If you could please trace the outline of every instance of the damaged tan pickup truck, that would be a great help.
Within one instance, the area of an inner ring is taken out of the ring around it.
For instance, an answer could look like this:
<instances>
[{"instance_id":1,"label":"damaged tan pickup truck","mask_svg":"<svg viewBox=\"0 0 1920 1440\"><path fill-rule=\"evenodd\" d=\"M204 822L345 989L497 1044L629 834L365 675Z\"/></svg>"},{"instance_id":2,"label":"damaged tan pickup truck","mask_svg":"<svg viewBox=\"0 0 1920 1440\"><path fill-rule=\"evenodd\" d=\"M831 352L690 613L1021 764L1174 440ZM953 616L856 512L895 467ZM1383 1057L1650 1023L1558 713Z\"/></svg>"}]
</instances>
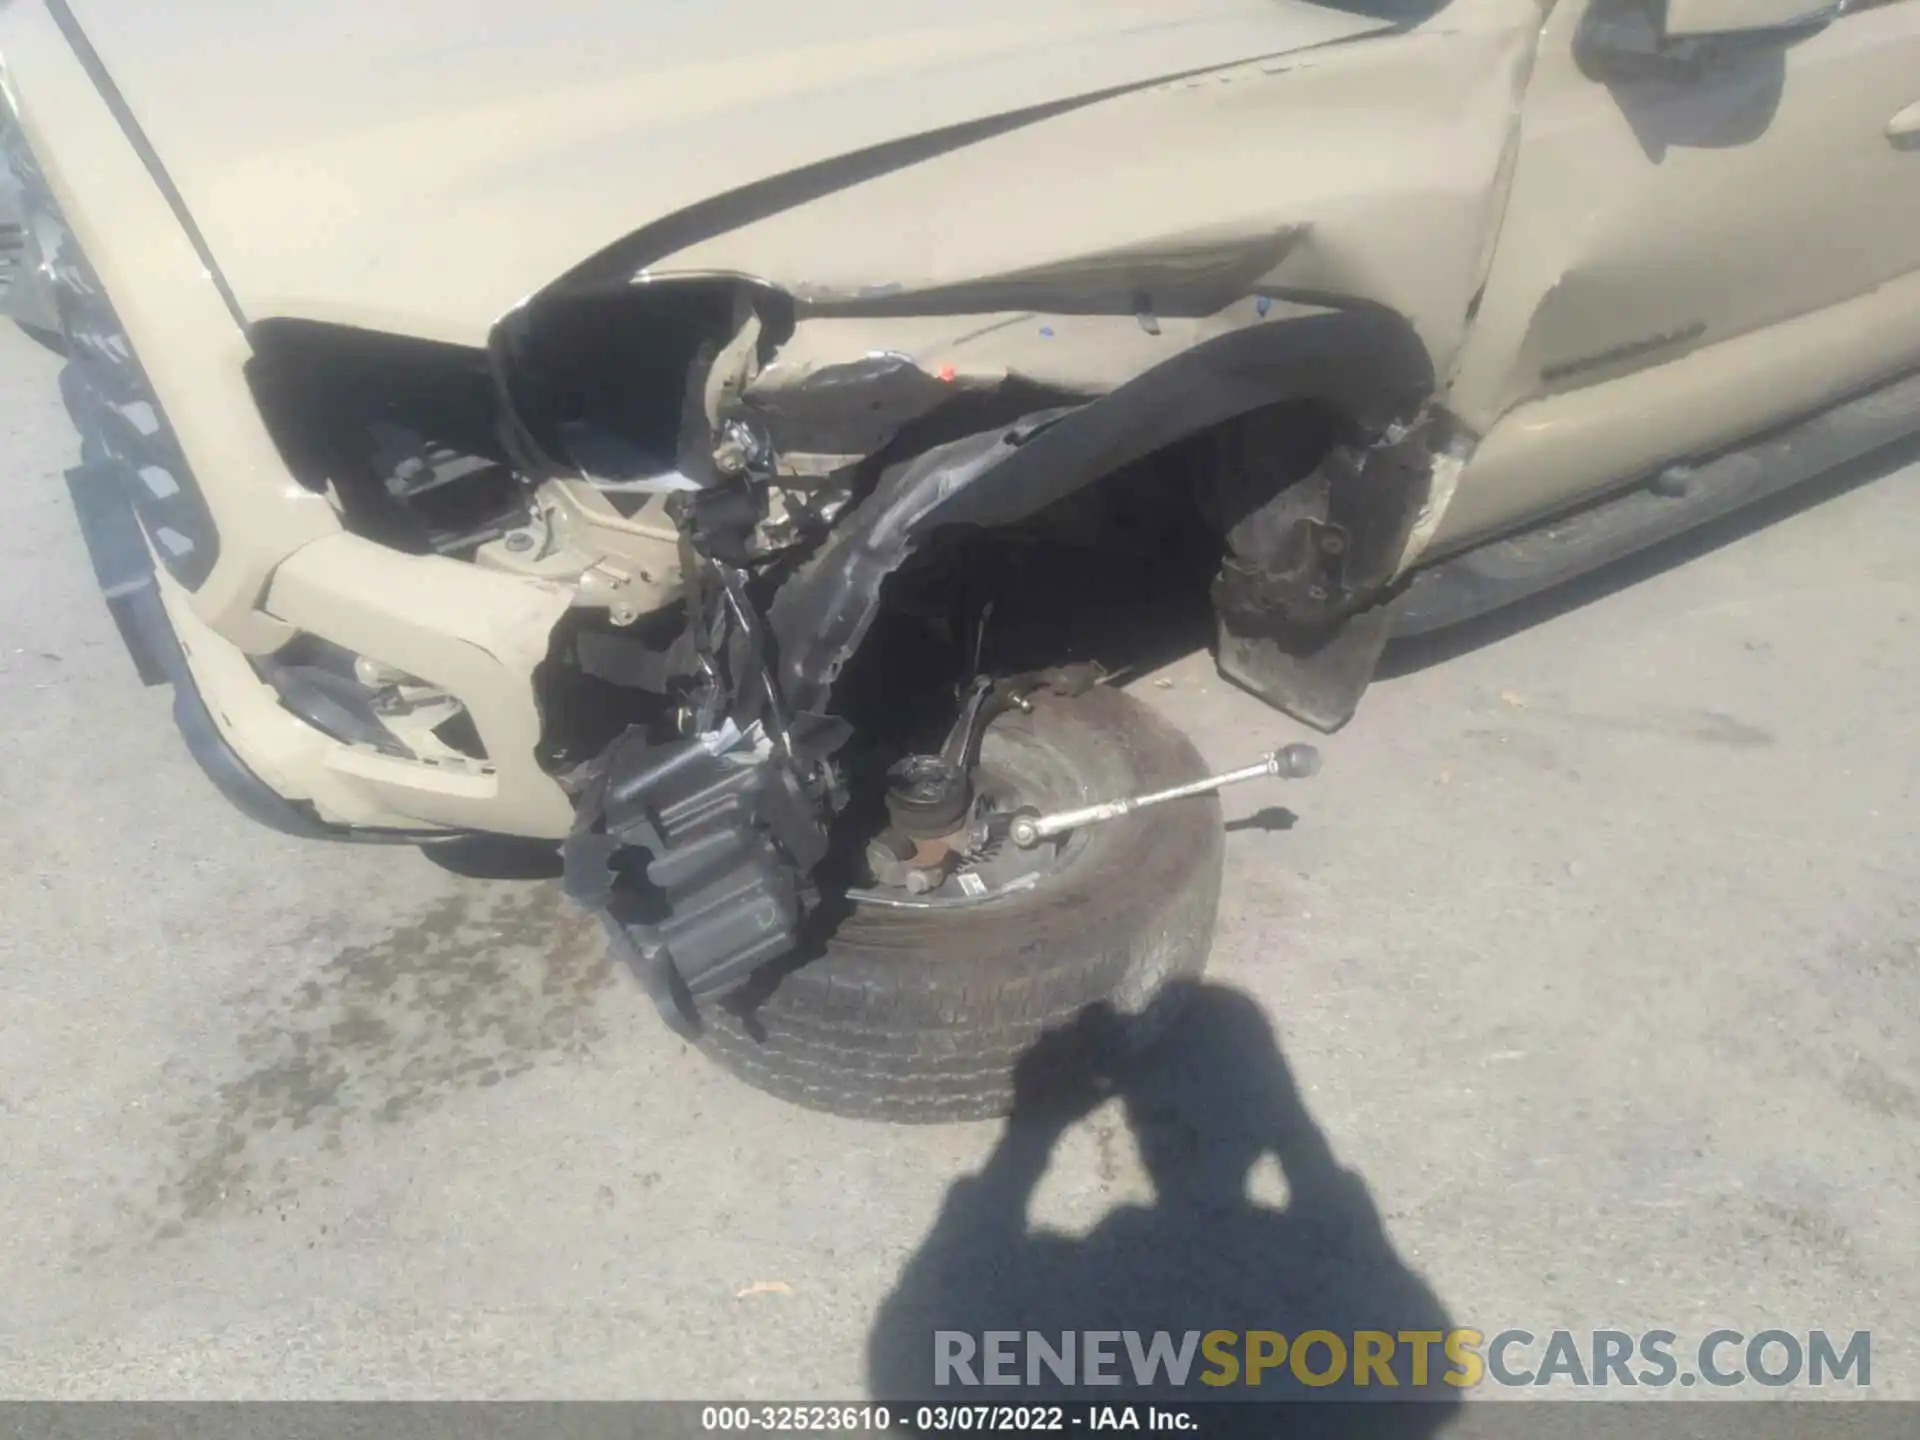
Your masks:
<instances>
[{"instance_id":1,"label":"damaged tan pickup truck","mask_svg":"<svg viewBox=\"0 0 1920 1440\"><path fill-rule=\"evenodd\" d=\"M1920 0L813 0L344 1L292 8L198 0L14 0L0 8L9 155L22 201L11 303L63 332L63 390L81 439L71 492L109 603L147 680L172 684L179 726L212 779L251 816L296 835L433 845L485 833L559 842L567 883L670 1022L761 1086L838 1112L924 1119L992 1113L1035 1037L1087 1012L1086 1045L1138 1045L1168 1007L1153 1000L1204 963L1220 884L1222 836L1193 748L1118 684L1168 616L1198 614L1230 679L1322 731L1350 716L1387 641L1491 609L1906 436L1920 412ZM1308 774L1312 751L1292 746L1250 772ZM1173 787L1195 792L1136 815L1126 803Z\"/></svg>"}]
</instances>

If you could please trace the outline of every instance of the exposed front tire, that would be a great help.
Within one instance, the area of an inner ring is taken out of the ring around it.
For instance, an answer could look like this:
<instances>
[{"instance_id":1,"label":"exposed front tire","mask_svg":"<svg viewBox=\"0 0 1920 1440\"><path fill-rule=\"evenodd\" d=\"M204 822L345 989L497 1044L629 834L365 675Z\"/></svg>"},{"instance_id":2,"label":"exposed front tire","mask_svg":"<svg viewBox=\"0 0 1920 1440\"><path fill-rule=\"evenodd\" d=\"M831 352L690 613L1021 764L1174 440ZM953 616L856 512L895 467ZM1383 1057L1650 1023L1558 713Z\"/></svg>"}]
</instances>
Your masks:
<instances>
[{"instance_id":1,"label":"exposed front tire","mask_svg":"<svg viewBox=\"0 0 1920 1440\"><path fill-rule=\"evenodd\" d=\"M1209 950L1220 889L1224 843L1217 800L1198 796L1078 832L1054 870L1027 887L972 900L882 904L857 900L822 945L770 970L727 1005L707 1007L701 1045L725 1066L758 1088L802 1105L850 1117L925 1122L989 1118L1005 1113L1013 1098L1014 1067L1044 1033L1074 1029L1071 1047L1049 1046L1049 1063L1099 1067L1123 1063L1153 1040L1172 1017L1170 982L1200 974ZM1130 695L1100 685L1076 697L1037 693L1032 714L1007 713L989 728L981 758L1013 770L1043 751L1066 791L1045 798L1080 803L1178 784L1205 772L1187 737ZM1073 1026L1091 1008L1107 1023Z\"/></svg>"}]
</instances>

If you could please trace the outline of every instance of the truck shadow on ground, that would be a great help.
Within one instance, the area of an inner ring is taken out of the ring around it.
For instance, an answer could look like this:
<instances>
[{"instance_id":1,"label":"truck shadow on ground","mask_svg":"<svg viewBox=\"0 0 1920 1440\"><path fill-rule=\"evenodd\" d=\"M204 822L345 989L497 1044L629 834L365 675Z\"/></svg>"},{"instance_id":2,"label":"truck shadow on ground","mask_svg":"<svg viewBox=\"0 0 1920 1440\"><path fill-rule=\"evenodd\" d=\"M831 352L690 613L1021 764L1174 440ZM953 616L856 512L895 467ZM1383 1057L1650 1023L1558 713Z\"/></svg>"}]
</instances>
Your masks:
<instances>
[{"instance_id":1,"label":"truck shadow on ground","mask_svg":"<svg viewBox=\"0 0 1920 1440\"><path fill-rule=\"evenodd\" d=\"M1020 1362L1020 1388L970 1388L936 1373L936 1331L966 1331L978 1346L984 1331L1039 1332L1055 1348L1064 1332L1139 1331L1143 1345L1165 1330L1177 1348L1190 1331L1272 1331L1292 1341L1307 1331L1330 1331L1350 1353L1355 1331L1449 1331L1452 1322L1437 1295L1393 1250L1366 1184L1339 1161L1302 1101L1262 1010L1231 987L1195 984L1178 1027L1150 1063L1044 1102L1034 1098L1036 1076L1050 1072L1043 1041L1022 1063L1013 1115L983 1169L954 1183L931 1232L876 1314L869 1336L869 1384L876 1398L979 1404L1075 1399L1096 1401L1378 1399L1421 1403L1342 1407L1343 1432L1409 1437L1437 1434L1457 1410L1458 1389L1440 1382L1447 1363L1434 1344L1425 1387L1413 1387L1409 1346L1395 1351L1396 1388L1350 1386L1351 1354L1341 1383L1309 1389L1294 1378L1285 1361L1264 1373L1260 1386L1202 1384L1202 1375L1222 1372L1195 1344L1185 1385L1169 1386L1164 1368L1140 1384L1123 1339L1111 1341L1119 1383L1088 1387L1078 1369L1071 1388L1040 1367L1033 1387ZM1036 1230L1028 1222L1029 1203L1063 1132L1112 1094L1118 1094L1154 1188L1155 1204L1118 1207L1082 1238ZM1284 1209L1249 1199L1249 1175L1267 1154L1276 1158L1288 1191ZM1309 1373L1326 1372L1330 1349L1317 1342L1305 1352ZM1231 1349L1243 1363L1245 1340Z\"/></svg>"}]
</instances>

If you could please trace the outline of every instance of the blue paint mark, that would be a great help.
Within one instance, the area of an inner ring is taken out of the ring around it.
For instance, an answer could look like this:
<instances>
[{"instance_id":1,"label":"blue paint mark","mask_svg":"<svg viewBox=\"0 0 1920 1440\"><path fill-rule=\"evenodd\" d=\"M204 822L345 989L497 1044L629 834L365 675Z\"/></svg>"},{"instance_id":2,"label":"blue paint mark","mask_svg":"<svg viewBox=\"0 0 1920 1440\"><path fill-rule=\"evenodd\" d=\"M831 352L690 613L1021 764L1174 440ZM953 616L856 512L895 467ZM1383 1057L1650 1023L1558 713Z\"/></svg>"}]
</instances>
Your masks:
<instances>
[{"instance_id":1,"label":"blue paint mark","mask_svg":"<svg viewBox=\"0 0 1920 1440\"><path fill-rule=\"evenodd\" d=\"M1270 312L1272 304L1271 298L1263 295L1256 299L1256 311L1259 316L1264 317Z\"/></svg>"},{"instance_id":2,"label":"blue paint mark","mask_svg":"<svg viewBox=\"0 0 1920 1440\"><path fill-rule=\"evenodd\" d=\"M1044 326L1040 328L1039 334L1044 338L1053 338L1055 333L1052 327Z\"/></svg>"}]
</instances>

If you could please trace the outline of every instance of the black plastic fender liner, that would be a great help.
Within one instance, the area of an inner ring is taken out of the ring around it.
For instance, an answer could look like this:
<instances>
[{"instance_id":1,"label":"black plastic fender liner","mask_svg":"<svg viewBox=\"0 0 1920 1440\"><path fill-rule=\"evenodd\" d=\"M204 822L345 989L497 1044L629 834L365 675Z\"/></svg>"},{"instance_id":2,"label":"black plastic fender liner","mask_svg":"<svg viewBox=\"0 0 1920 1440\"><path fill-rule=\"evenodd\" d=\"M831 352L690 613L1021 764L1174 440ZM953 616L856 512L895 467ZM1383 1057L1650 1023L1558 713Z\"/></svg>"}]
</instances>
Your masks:
<instances>
[{"instance_id":1,"label":"black plastic fender liner","mask_svg":"<svg viewBox=\"0 0 1920 1440\"><path fill-rule=\"evenodd\" d=\"M772 646L762 649L756 610L736 585L728 588L729 606L753 654L773 660L764 732L755 732L750 680L737 682L728 725L661 744L632 729L595 759L564 854L567 894L595 915L670 1027L698 1034L705 1022L699 1002L734 991L761 966L793 949L819 896L810 874L826 853L832 798L818 791L828 767L816 764L847 738L846 727L824 718L835 680L878 614L884 581L936 530L957 524L993 528L1015 522L1138 458L1228 418L1288 399L1327 400L1363 427L1381 427L1425 402L1433 381L1427 353L1403 319L1384 310L1321 311L1221 336L1084 405L1035 411L1020 420L937 446L884 473L872 493L774 598L764 615ZM697 513L680 521L694 551L706 551Z\"/></svg>"},{"instance_id":2,"label":"black plastic fender liner","mask_svg":"<svg viewBox=\"0 0 1920 1440\"><path fill-rule=\"evenodd\" d=\"M787 702L797 711L824 711L835 679L861 642L879 610L882 585L936 530L959 523L993 528L1017 521L1151 452L1235 416L1286 400L1324 400L1365 428L1378 428L1414 410L1431 396L1434 380L1430 356L1403 316L1371 306L1291 317L1219 337L1180 355L1084 406L1040 412L1004 427L941 445L890 470L823 548L775 597L767 615L777 645L779 682Z\"/></svg>"}]
</instances>

